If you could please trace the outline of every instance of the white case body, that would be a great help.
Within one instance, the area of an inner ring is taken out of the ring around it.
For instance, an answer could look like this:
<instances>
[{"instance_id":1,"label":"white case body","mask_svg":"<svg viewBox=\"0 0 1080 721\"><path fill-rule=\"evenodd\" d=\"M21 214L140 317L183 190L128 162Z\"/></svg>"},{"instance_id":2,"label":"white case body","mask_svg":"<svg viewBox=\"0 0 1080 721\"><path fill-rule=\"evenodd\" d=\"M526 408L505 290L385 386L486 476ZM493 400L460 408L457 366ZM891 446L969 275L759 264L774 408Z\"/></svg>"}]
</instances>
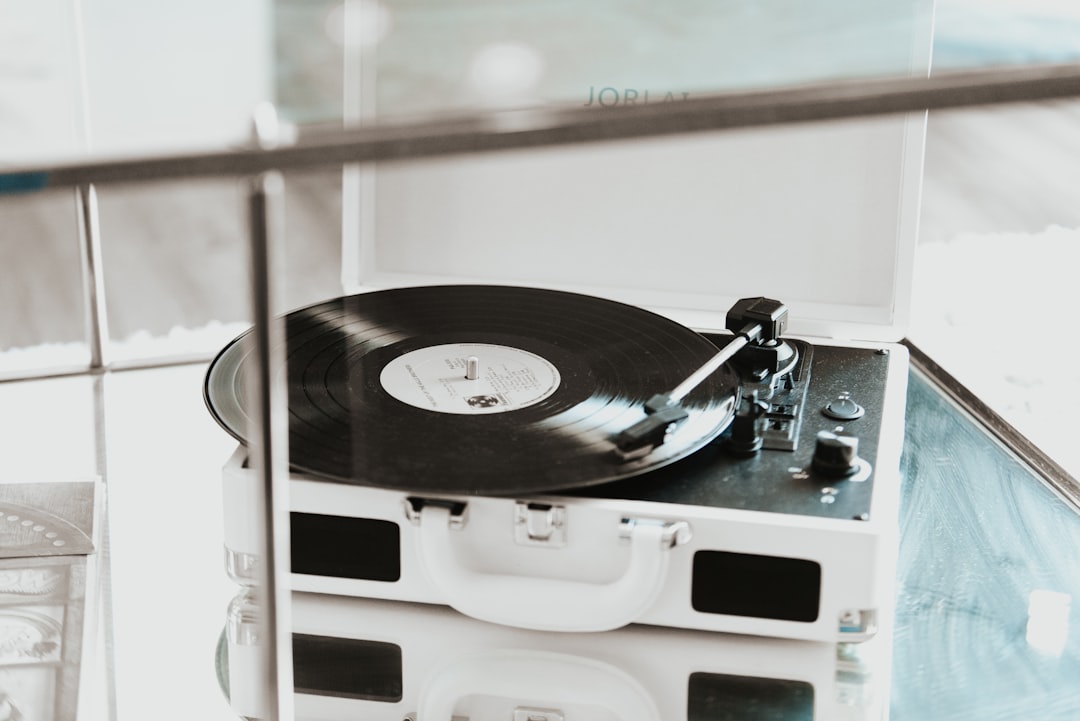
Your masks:
<instances>
[{"instance_id":1,"label":"white case body","mask_svg":"<svg viewBox=\"0 0 1080 721\"><path fill-rule=\"evenodd\" d=\"M428 721L451 719L593 719L597 721L674 721L706 718L709 701L694 691L694 681L715 680L724 687L749 688L749 697L727 697L724 712L732 717L762 718L774 696L788 694L786 714L823 721L867 721L884 718L889 694L889 649L886 637L853 648L833 644L698 633L638 626L601 634L551 634L509 628L477 621L442 607L298 593L293 595L293 630L298 634L392 645L400 648L400 687L371 693L363 677L368 665L354 661L355 674L348 688L303 689L303 680L318 674L318 669L297 668L296 718L330 721L353 719ZM265 698L256 646L246 645L247 630L234 622L227 628L230 705L239 716L265 718Z\"/></svg>"},{"instance_id":2,"label":"white case body","mask_svg":"<svg viewBox=\"0 0 1080 721\"><path fill-rule=\"evenodd\" d=\"M464 523L451 523L451 510L428 504L418 513L410 511L409 492L327 482L296 473L290 476L289 496L292 512L392 522L400 532L400 576L395 581L373 580L292 573L291 583L294 590L449 605L473 617L514 626L555 631L596 631L616 628L632 622L674 627L792 638L859 641L869 637L893 590L897 537L898 479L907 368L905 348L891 347L884 416L889 421L879 438L875 487L868 521L644 501L550 495L516 498L422 495L423 499L465 503ZM715 551L809 560L821 566L819 613L813 622L699 612L692 607L690 597L693 558L697 551ZM246 450L240 447L224 468L225 542L234 569L246 565L242 559L258 556L261 545L257 522L248 512L261 489L256 474L245 466ZM522 538L523 503L565 508L565 545L536 544ZM676 544L664 540L664 527L652 523L687 524ZM631 531L623 519L639 521ZM374 552L358 546L356 554Z\"/></svg>"}]
</instances>

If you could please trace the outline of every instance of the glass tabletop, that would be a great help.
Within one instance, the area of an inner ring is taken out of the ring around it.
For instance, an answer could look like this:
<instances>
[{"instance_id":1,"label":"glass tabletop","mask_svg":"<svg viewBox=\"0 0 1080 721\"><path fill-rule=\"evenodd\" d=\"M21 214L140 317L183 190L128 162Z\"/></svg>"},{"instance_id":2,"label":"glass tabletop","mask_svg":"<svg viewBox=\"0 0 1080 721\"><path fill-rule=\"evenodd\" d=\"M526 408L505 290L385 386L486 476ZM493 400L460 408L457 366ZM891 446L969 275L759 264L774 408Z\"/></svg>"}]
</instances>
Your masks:
<instances>
[{"instance_id":1,"label":"glass tabletop","mask_svg":"<svg viewBox=\"0 0 1080 721\"><path fill-rule=\"evenodd\" d=\"M601 659L624 689L647 687L660 707L683 709L692 676L699 701L720 689L748 704L765 692L786 700L774 718L833 718L824 709L845 709L863 719L887 702L893 719L1009 719L1025 714L1042 719L1071 719L1080 700L1078 627L1080 518L919 372L912 370L909 381L900 512L900 539L893 632L883 637L886 655L837 654L836 645L643 628L612 634L506 636L492 626L422 604L393 603L354 617L349 633L398 628L419 647L402 649L407 657L452 657L482 640L496 649L510 639L519 647L531 638L542 652ZM67 668L67 683L53 690L70 695L53 708L83 708L81 718L141 718L149 707L159 719L236 718L220 683L225 674L219 644L239 587L226 576L222 556L221 472L236 444L213 422L200 397L205 364L113 373L105 378L59 378L0 384L4 484L54 489L95 476L104 453L108 472L91 572L80 581L88 592L60 598L51 586L38 596L14 588L10 560L0 569L8 586L0 611L11 624L37 618L33 609L72 606L64 633L66 652L62 666L46 656L29 664L0 666L9 706L49 710L46 674ZM326 637L342 632L341 619L349 617L349 601L320 596L308 605L306 621ZM38 578L58 564L84 566L88 548L80 547L77 555L14 561ZM384 684L375 708L386 707L387 671L365 678L362 665L348 683ZM317 698L320 678L312 666L298 671L297 679ZM316 663L328 649L307 645L297 663ZM87 517L87 505L66 492L62 497L78 517ZM15 486L0 486L5 503L15 502ZM754 685L746 676L796 683ZM814 687L819 706L807 706L806 687ZM370 647L344 649L370 659ZM424 678L409 678L407 688L414 689Z\"/></svg>"},{"instance_id":2,"label":"glass tabletop","mask_svg":"<svg viewBox=\"0 0 1080 721\"><path fill-rule=\"evenodd\" d=\"M910 379L904 454L892 706L891 719L956 719L1071 718L1080 704L1080 640L1076 599L1080 593L1080 516L949 400L923 376L915 371Z\"/></svg>"},{"instance_id":3,"label":"glass tabletop","mask_svg":"<svg viewBox=\"0 0 1080 721\"><path fill-rule=\"evenodd\" d=\"M691 719L951 719L1073 718L1080 699L1080 647L1076 631L1080 518L916 369L909 378L900 521L901 535L892 630L883 647L795 642L636 626L603 634L555 635L499 628L433 606L297 594L294 609L298 635L294 637L297 718L414 718L430 697L428 686L460 682L459 710L468 707L470 695L513 687L524 698L542 698L565 711L574 692L546 687L543 663L556 663L566 674L585 673L583 658L605 665L600 691L583 697L605 712L619 708L628 687L611 679L621 672L634 673L636 718ZM251 622L232 613L215 651L220 684L239 715L258 715L260 686L249 656ZM500 681L470 686L463 671L450 682L447 670L493 660L500 662L486 671ZM241 594L233 607L256 607Z\"/></svg>"}]
</instances>

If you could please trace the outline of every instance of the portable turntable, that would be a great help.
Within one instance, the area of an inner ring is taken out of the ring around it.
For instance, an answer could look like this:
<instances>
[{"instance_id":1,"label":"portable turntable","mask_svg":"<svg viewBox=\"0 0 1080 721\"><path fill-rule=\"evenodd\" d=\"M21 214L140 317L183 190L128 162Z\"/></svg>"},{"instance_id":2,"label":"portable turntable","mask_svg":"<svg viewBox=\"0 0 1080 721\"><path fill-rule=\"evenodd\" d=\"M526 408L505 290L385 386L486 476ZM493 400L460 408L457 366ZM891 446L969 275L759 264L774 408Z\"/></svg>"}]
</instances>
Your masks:
<instances>
[{"instance_id":1,"label":"portable turntable","mask_svg":"<svg viewBox=\"0 0 1080 721\"><path fill-rule=\"evenodd\" d=\"M579 718L600 721L711 721L736 718L749 721L783 718L869 721L882 718L889 696L889 649L886 637L861 645L766 639L635 626L604 633L550 634L478 622L444 607L298 593L293 596L295 712L299 719L414 721L437 719L522 719L544 721ZM246 718L266 718L266 688L252 641L256 635L250 598L241 593L231 604L219 666L233 711Z\"/></svg>"},{"instance_id":2,"label":"portable turntable","mask_svg":"<svg viewBox=\"0 0 1080 721\"><path fill-rule=\"evenodd\" d=\"M871 638L891 597L907 365L902 336L909 293L925 118L890 117L856 122L639 142L630 147L547 150L543 164L517 154L380 167L368 180L370 228L354 293L290 312L285 319L290 421L292 588L303 591L449 605L475 618L532 629L599 632L632 623L830 641ZM259 539L248 510L259 485L245 464L247 344L243 335L218 354L205 384L211 412L242 444L223 470L228 570L240 583L252 580ZM539 190L567 201L589 187L588 204L576 203L571 228L556 214L522 223ZM650 169L629 185L612 180L642 167ZM425 200L423 215L408 203L415 193ZM678 219L658 233L655 217Z\"/></svg>"}]
</instances>

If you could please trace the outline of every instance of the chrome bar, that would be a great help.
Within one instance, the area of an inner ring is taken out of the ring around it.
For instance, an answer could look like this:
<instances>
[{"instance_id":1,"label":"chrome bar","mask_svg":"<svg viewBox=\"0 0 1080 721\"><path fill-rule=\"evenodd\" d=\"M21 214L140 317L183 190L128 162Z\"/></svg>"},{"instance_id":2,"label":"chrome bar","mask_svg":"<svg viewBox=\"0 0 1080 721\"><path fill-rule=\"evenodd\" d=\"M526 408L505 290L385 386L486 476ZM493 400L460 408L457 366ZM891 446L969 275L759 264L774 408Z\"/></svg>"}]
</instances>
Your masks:
<instances>
[{"instance_id":1,"label":"chrome bar","mask_svg":"<svg viewBox=\"0 0 1080 721\"><path fill-rule=\"evenodd\" d=\"M90 369L102 369L108 365L108 323L104 285L102 253L96 192L93 184L79 185L75 192L76 206L79 218L78 231L82 272L84 319L85 334L90 353Z\"/></svg>"},{"instance_id":2,"label":"chrome bar","mask_svg":"<svg viewBox=\"0 0 1080 721\"><path fill-rule=\"evenodd\" d=\"M363 41L364 17L375 6L348 1L344 5L344 43L342 49L342 122L344 127L354 128L373 121L374 100L363 92L366 83L365 72L370 74L372 65L364 57L372 54ZM369 192L371 167L350 163L342 166L341 198L342 202L340 284L345 293L359 285L362 272L362 246L371 217L366 206L365 194ZM366 87L374 87L373 81ZM365 116L365 107L370 111Z\"/></svg>"},{"instance_id":3,"label":"chrome bar","mask_svg":"<svg viewBox=\"0 0 1080 721\"><path fill-rule=\"evenodd\" d=\"M252 178L248 190L248 204L250 228L249 266L253 328L253 387L249 389L249 406L253 426L249 432L252 465L261 483L262 516L264 528L258 594L261 646L265 652L263 669L267 692L268 721L291 721L294 717L292 652L291 648L292 628L290 586L290 543L286 391L282 371L285 362L282 325L275 316L276 282L281 265L276 260L280 244L283 223L279 217L283 206L284 181L280 173L267 171ZM271 147L276 137L276 121L271 108L265 106L256 111L255 136L261 147Z\"/></svg>"},{"instance_id":4,"label":"chrome bar","mask_svg":"<svg viewBox=\"0 0 1080 721\"><path fill-rule=\"evenodd\" d=\"M220 349L199 353L173 354L113 361L103 368L95 369L85 364L23 369L8 371L0 371L0 384L92 375L154 369L186 365L207 364L216 356Z\"/></svg>"},{"instance_id":5,"label":"chrome bar","mask_svg":"<svg viewBox=\"0 0 1080 721\"><path fill-rule=\"evenodd\" d=\"M958 406L980 424L1001 444L1044 481L1050 489L1074 510L1080 513L1080 482L995 411L909 340L905 339L903 343L909 350L912 365Z\"/></svg>"},{"instance_id":6,"label":"chrome bar","mask_svg":"<svg viewBox=\"0 0 1080 721\"><path fill-rule=\"evenodd\" d=\"M100 534L101 544L98 555L98 560L102 581L99 592L100 612L99 618L94 620L100 624L102 644L108 681L105 691L105 701L109 718L102 721L117 721L115 677L115 621L112 580L110 513L106 512L99 515L102 526ZM107 489L109 480L107 438L107 379L105 373L98 370L93 377L93 422L95 442L95 472ZM103 495L104 502L108 504L108 492Z\"/></svg>"},{"instance_id":7,"label":"chrome bar","mask_svg":"<svg viewBox=\"0 0 1080 721\"><path fill-rule=\"evenodd\" d=\"M985 105L1080 97L1080 63L946 72L928 77L865 78L784 88L693 97L677 102L595 109L569 106L539 107L373 127L321 129L301 133L295 142L264 149L243 148L176 155L108 160L7 169L0 173L0 189L30 191L41 188L215 176L251 176L274 169L283 170L354 163L484 152L802 122L817 121Z\"/></svg>"}]
</instances>

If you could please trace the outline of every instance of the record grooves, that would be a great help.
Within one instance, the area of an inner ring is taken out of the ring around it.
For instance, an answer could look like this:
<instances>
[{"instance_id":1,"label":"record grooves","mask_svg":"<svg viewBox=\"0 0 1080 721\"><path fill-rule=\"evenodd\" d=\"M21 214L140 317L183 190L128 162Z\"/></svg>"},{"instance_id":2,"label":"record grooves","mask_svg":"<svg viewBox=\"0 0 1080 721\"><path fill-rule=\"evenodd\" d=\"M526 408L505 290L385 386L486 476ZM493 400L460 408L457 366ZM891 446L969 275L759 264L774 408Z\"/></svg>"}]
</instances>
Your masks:
<instances>
[{"instance_id":1,"label":"record grooves","mask_svg":"<svg viewBox=\"0 0 1080 721\"><path fill-rule=\"evenodd\" d=\"M689 418L668 441L643 458L627 462L615 453L614 435L644 416L643 403L655 394L674 387L716 353L716 347L700 335L660 315L613 301L565 292L507 286L432 286L385 290L333 299L289 313L285 318L290 466L325 480L421 492L504 495L583 487L635 475L680 459L709 442L727 427L739 398L736 372L723 367L684 399ZM210 365L204 393L213 417L233 436L245 443L249 425L244 388L251 371L249 333L231 342ZM479 369L477 378L465 377L470 357Z\"/></svg>"}]
</instances>

